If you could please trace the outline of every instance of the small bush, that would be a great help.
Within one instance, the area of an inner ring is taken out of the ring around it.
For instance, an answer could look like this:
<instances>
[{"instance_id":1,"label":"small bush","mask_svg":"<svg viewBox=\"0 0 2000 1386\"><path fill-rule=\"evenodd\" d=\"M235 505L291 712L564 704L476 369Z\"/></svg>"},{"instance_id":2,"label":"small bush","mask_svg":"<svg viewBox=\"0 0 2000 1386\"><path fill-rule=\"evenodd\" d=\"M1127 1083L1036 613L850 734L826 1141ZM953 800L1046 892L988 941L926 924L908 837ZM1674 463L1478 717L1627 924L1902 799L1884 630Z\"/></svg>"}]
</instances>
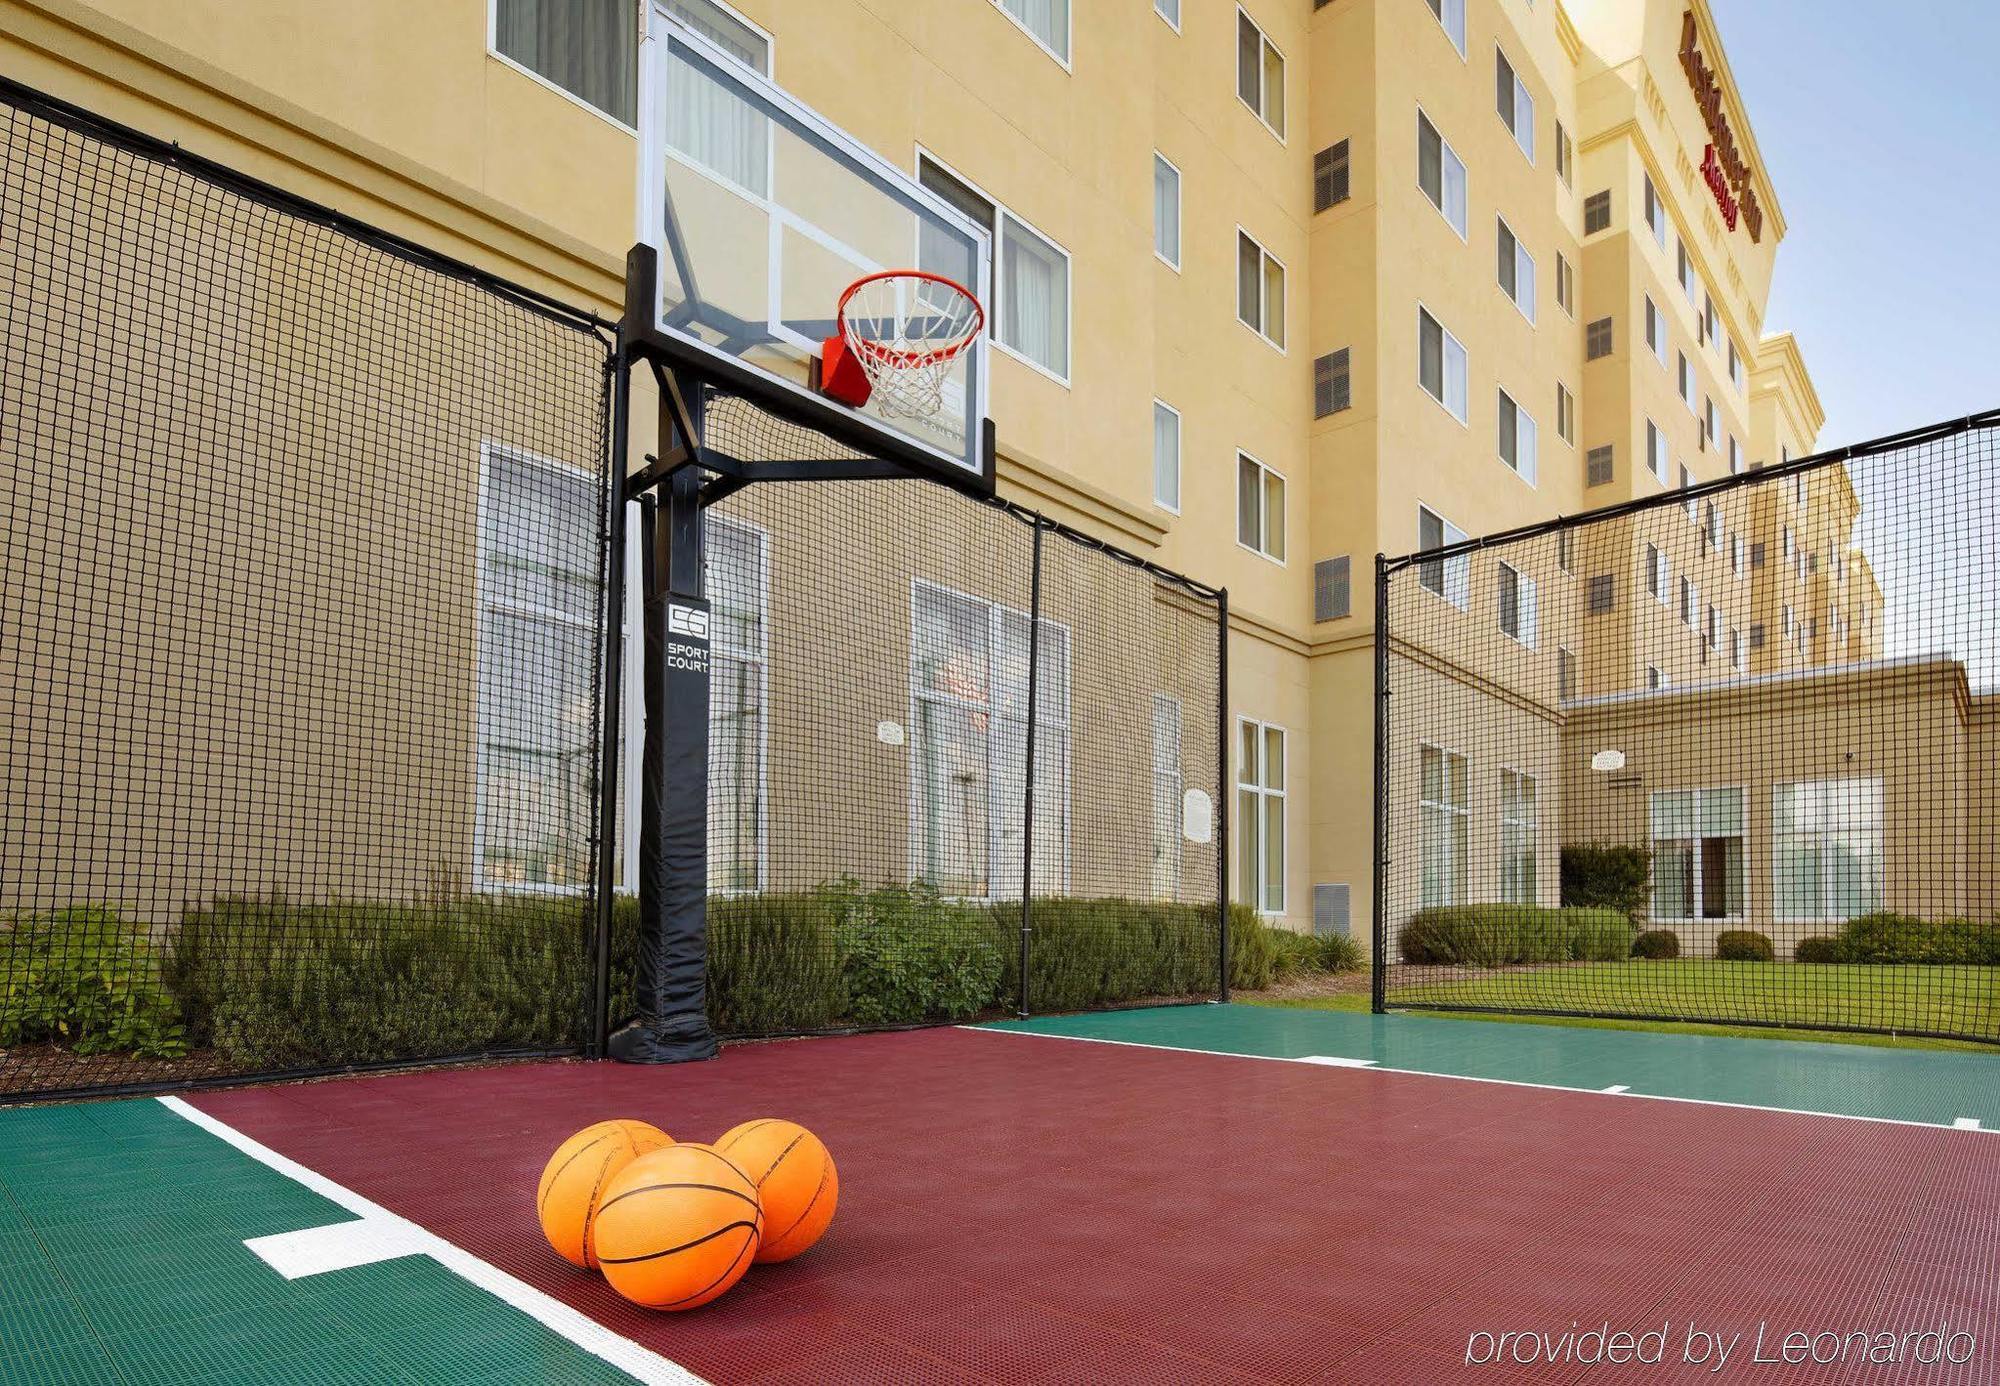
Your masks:
<instances>
[{"instance_id":1,"label":"small bush","mask_svg":"<svg viewBox=\"0 0 2000 1386\"><path fill-rule=\"evenodd\" d=\"M1488 967L1578 961L1616 961L1627 956L1632 926L1622 914L1602 909L1578 909L1504 904L1439 907L1422 910L1406 922L1399 936L1399 949L1404 963Z\"/></svg>"},{"instance_id":2,"label":"small bush","mask_svg":"<svg viewBox=\"0 0 2000 1386\"><path fill-rule=\"evenodd\" d=\"M171 996L163 983L151 938L144 926L124 921L112 907L82 906L48 913L19 916L0 926L0 1046L54 1043L80 1054L125 1053L147 1058L174 1058L186 1053L186 1038Z\"/></svg>"},{"instance_id":3,"label":"small bush","mask_svg":"<svg viewBox=\"0 0 2000 1386\"><path fill-rule=\"evenodd\" d=\"M1029 1005L1036 1013L1089 1008L1150 998L1198 995L1216 990L1218 946L1216 907L1108 898L1036 897L1031 909ZM1230 979L1232 987L1253 990L1269 986L1276 962L1273 930L1247 905L1230 905ZM1016 901L989 906L991 928L1004 943L1003 973L998 990L1001 1004L1018 1004L1020 904Z\"/></svg>"},{"instance_id":4,"label":"small bush","mask_svg":"<svg viewBox=\"0 0 2000 1386\"><path fill-rule=\"evenodd\" d=\"M1718 961L1769 962L1775 961L1775 950L1771 939L1763 933L1749 930L1727 930L1719 933L1716 939L1715 956Z\"/></svg>"},{"instance_id":5,"label":"small bush","mask_svg":"<svg viewBox=\"0 0 2000 1386\"><path fill-rule=\"evenodd\" d=\"M1677 933L1669 929L1656 929L1639 933L1631 945L1631 957L1649 960L1671 960L1680 958L1680 941Z\"/></svg>"},{"instance_id":6,"label":"small bush","mask_svg":"<svg viewBox=\"0 0 2000 1386\"><path fill-rule=\"evenodd\" d=\"M1800 940L1795 949L1795 960L1799 963L1838 963L1843 961L1841 943L1836 936L1815 936Z\"/></svg>"},{"instance_id":7,"label":"small bush","mask_svg":"<svg viewBox=\"0 0 2000 1386\"><path fill-rule=\"evenodd\" d=\"M1359 942L1345 934L1317 936L1279 928L1269 930L1274 949L1272 981L1282 981L1301 976L1349 973L1361 970L1367 963Z\"/></svg>"},{"instance_id":8,"label":"small bush","mask_svg":"<svg viewBox=\"0 0 2000 1386\"><path fill-rule=\"evenodd\" d=\"M1848 920L1836 936L1841 963L2000 966L2000 925L1961 919L1930 922L1911 916L1882 911Z\"/></svg>"},{"instance_id":9,"label":"small bush","mask_svg":"<svg viewBox=\"0 0 2000 1386\"><path fill-rule=\"evenodd\" d=\"M1650 909L1650 876L1652 849L1644 845L1615 843L1588 843L1563 846L1560 855L1560 901L1564 907L1611 909L1637 924L1645 918Z\"/></svg>"},{"instance_id":10,"label":"small bush","mask_svg":"<svg viewBox=\"0 0 2000 1386\"><path fill-rule=\"evenodd\" d=\"M928 883L864 890L851 881L826 888L827 901L836 914L834 929L841 950L851 1019L862 1026L965 1019L992 1005L1003 969L999 945L976 907L946 903Z\"/></svg>"}]
</instances>

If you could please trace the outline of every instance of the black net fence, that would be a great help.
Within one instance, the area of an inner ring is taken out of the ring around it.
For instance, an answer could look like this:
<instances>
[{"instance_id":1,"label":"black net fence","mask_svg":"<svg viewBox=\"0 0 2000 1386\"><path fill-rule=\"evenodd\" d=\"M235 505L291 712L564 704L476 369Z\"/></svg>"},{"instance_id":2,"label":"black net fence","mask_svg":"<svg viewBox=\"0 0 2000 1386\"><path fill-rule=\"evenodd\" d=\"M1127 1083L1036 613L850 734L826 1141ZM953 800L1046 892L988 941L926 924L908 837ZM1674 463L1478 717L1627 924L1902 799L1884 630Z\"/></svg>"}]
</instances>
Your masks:
<instances>
[{"instance_id":1,"label":"black net fence","mask_svg":"<svg viewBox=\"0 0 2000 1386\"><path fill-rule=\"evenodd\" d=\"M1387 865L1377 880L1376 986L1387 1007L1624 1017L2000 1040L2000 652L1993 556L2000 548L2000 412L1745 474L1526 531L1437 549L1384 563L1380 820Z\"/></svg>"},{"instance_id":2,"label":"black net fence","mask_svg":"<svg viewBox=\"0 0 2000 1386\"><path fill-rule=\"evenodd\" d=\"M1223 944L1221 770L1225 611L1221 594L1097 543L1025 509L916 479L757 483L719 500L705 511L705 591L712 605L708 920L710 1016L718 1034L744 1036L937 1023L992 1015L1084 1009L1218 995ZM755 459L840 456L840 449L734 395L704 390L704 444L730 457ZM1253 938L1234 966L1270 965Z\"/></svg>"},{"instance_id":3,"label":"black net fence","mask_svg":"<svg viewBox=\"0 0 2000 1386\"><path fill-rule=\"evenodd\" d=\"M0 535L0 742L0 1097L577 1047L588 1035L608 438L609 341L582 316L135 134L10 86L0 90Z\"/></svg>"}]
</instances>

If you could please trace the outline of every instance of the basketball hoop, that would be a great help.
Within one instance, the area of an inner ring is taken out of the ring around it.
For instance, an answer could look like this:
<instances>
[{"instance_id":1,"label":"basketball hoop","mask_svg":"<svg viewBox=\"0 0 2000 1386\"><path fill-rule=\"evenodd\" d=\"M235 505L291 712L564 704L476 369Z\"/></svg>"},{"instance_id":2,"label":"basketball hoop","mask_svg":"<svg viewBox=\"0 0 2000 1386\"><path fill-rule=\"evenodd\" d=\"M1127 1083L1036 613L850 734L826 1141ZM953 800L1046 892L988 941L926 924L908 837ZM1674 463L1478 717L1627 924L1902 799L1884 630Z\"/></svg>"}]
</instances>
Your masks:
<instances>
[{"instance_id":1,"label":"basketball hoop","mask_svg":"<svg viewBox=\"0 0 2000 1386\"><path fill-rule=\"evenodd\" d=\"M984 310L974 294L950 278L920 270L889 270L867 275L848 286L837 303L837 336L825 342L821 367L821 387L827 394L858 409L872 400L881 414L929 420L944 408L944 388L953 364L984 328Z\"/></svg>"}]
</instances>

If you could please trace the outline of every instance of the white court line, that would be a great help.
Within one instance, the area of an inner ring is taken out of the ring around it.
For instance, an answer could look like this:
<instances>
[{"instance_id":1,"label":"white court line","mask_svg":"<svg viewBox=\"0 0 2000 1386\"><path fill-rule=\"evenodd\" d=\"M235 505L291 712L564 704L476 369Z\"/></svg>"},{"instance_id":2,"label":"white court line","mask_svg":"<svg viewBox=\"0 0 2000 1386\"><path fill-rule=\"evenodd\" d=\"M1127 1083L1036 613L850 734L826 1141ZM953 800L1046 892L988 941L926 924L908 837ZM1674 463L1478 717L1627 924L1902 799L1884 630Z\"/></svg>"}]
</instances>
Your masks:
<instances>
[{"instance_id":1,"label":"white court line","mask_svg":"<svg viewBox=\"0 0 2000 1386\"><path fill-rule=\"evenodd\" d=\"M1644 1100L1789 1115L1801 1115L1932 1130L1974 1130L1986 1134L2000 1134L2000 1128L1984 1128L1972 1118L1961 1118L1947 1128L1943 1123L1649 1093L1626 1092L1615 1095ZM1284 1056L1258 1055L1031 1030L1009 1029L986 1025L968 1024L954 1027L969 1031L1138 1048L1176 1053L1297 1064L1314 1060ZM1360 1071L1590 1095L1608 1095L1605 1090L1471 1075L1389 1067L1375 1063ZM1974 1120L1973 1127L1958 1124Z\"/></svg>"},{"instance_id":2,"label":"white court line","mask_svg":"<svg viewBox=\"0 0 2000 1386\"><path fill-rule=\"evenodd\" d=\"M1980 1119L1968 1117L1960 1117L1953 1120L1953 1129L1966 1130L1977 1130L1981 1129Z\"/></svg>"},{"instance_id":3,"label":"white court line","mask_svg":"<svg viewBox=\"0 0 2000 1386\"><path fill-rule=\"evenodd\" d=\"M1335 1056L1316 1055L1299 1057L1296 1062L1333 1067L1352 1068L1368 1068L1376 1066L1377 1061Z\"/></svg>"},{"instance_id":4,"label":"white court line","mask_svg":"<svg viewBox=\"0 0 2000 1386\"><path fill-rule=\"evenodd\" d=\"M1607 1086L1599 1091L1608 1094L1622 1094L1630 1091L1629 1085L1618 1084Z\"/></svg>"},{"instance_id":5,"label":"white court line","mask_svg":"<svg viewBox=\"0 0 2000 1386\"><path fill-rule=\"evenodd\" d=\"M244 1240L244 1245L288 1280L425 1253L428 1249L420 1239L411 1235L412 1225L405 1220L371 1217Z\"/></svg>"},{"instance_id":6,"label":"white court line","mask_svg":"<svg viewBox=\"0 0 2000 1386\"><path fill-rule=\"evenodd\" d=\"M180 1099L161 1096L159 1103L254 1159L357 1215L371 1238L393 1237L410 1248L398 1254L427 1254L467 1281L539 1322L579 1348L651 1386L706 1386L701 1377L598 1324L591 1318L418 1225L273 1150ZM352 1232L358 1224L348 1222L289 1237ZM252 1241L267 1242L280 1239L260 1238Z\"/></svg>"}]
</instances>

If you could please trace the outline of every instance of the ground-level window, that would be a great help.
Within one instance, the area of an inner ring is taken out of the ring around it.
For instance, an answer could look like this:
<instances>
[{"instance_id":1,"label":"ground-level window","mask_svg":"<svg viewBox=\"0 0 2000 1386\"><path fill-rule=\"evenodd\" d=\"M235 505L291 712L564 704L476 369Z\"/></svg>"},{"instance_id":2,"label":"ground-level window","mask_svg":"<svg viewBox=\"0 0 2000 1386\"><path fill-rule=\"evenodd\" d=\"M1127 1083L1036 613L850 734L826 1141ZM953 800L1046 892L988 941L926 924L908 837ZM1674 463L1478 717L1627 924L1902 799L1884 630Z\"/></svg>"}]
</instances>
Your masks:
<instances>
[{"instance_id":1,"label":"ground-level window","mask_svg":"<svg viewBox=\"0 0 2000 1386\"><path fill-rule=\"evenodd\" d=\"M1773 805L1775 915L1782 919L1842 920L1881 909L1883 892L1882 780L1878 777L1857 777L1823 781L1780 784L1775 787Z\"/></svg>"},{"instance_id":2,"label":"ground-level window","mask_svg":"<svg viewBox=\"0 0 2000 1386\"><path fill-rule=\"evenodd\" d=\"M478 560L477 775L473 875L480 888L577 892L588 882L595 756L591 711L597 656L599 479L591 473L490 445L484 449Z\"/></svg>"},{"instance_id":3,"label":"ground-level window","mask_svg":"<svg viewBox=\"0 0 2000 1386\"><path fill-rule=\"evenodd\" d=\"M1501 769L1500 776L1501 896L1503 902L1533 904L1537 897L1536 847L1537 843L1537 785L1534 776L1510 769Z\"/></svg>"},{"instance_id":4,"label":"ground-level window","mask_svg":"<svg viewBox=\"0 0 2000 1386\"><path fill-rule=\"evenodd\" d=\"M1285 909L1287 732L1281 727L1246 718L1239 719L1237 851L1237 898L1266 914L1282 914Z\"/></svg>"},{"instance_id":5,"label":"ground-level window","mask_svg":"<svg viewBox=\"0 0 2000 1386\"><path fill-rule=\"evenodd\" d=\"M711 603L710 747L708 828L710 887L722 891L755 891L764 886L768 661L768 571L766 537L759 529L711 513L704 540L706 591Z\"/></svg>"},{"instance_id":6,"label":"ground-level window","mask_svg":"<svg viewBox=\"0 0 2000 1386\"><path fill-rule=\"evenodd\" d=\"M1174 900L1179 894L1182 854L1182 800L1184 776L1181 746L1181 703L1165 693L1155 693L1152 700L1152 855L1151 890L1155 899Z\"/></svg>"},{"instance_id":7,"label":"ground-level window","mask_svg":"<svg viewBox=\"0 0 2000 1386\"><path fill-rule=\"evenodd\" d=\"M1028 678L1029 617L1021 611L919 581L912 589L912 873L951 897L1018 898L1022 886ZM1034 889L1054 893L1066 888L1069 831L1069 632L1046 619L1040 623L1035 718Z\"/></svg>"},{"instance_id":8,"label":"ground-level window","mask_svg":"<svg viewBox=\"0 0 2000 1386\"><path fill-rule=\"evenodd\" d=\"M1663 920L1725 919L1742 916L1745 907L1746 815L1742 788L1704 788L1654 792L1651 797L1651 830L1653 842L1653 917Z\"/></svg>"},{"instance_id":9,"label":"ground-level window","mask_svg":"<svg viewBox=\"0 0 2000 1386\"><path fill-rule=\"evenodd\" d=\"M1420 748L1420 832L1421 836L1420 905L1429 908L1465 903L1469 850L1469 809L1466 758L1427 743Z\"/></svg>"}]
</instances>

